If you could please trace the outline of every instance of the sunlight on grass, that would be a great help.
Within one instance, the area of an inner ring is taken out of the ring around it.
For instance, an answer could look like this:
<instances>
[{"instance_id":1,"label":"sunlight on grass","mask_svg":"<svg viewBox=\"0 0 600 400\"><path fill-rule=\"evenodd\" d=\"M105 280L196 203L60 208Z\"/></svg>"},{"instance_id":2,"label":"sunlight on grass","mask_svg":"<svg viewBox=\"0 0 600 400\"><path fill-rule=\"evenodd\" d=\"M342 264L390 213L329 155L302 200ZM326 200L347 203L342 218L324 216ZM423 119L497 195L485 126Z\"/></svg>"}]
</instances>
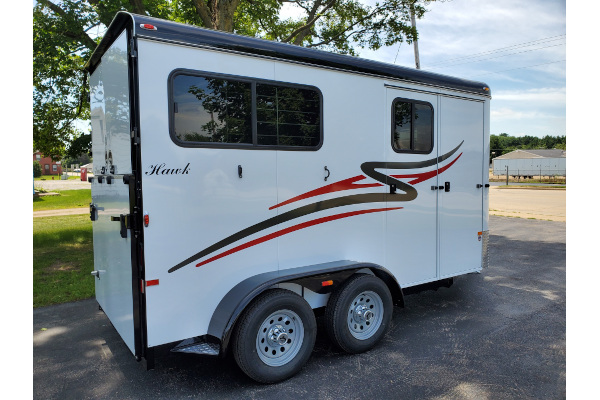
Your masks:
<instances>
[{"instance_id":1,"label":"sunlight on grass","mask_svg":"<svg viewBox=\"0 0 600 400\"><path fill-rule=\"evenodd\" d=\"M92 225L88 215L76 215L72 216L65 216L33 218L33 306L37 307L89 298L94 295L94 281L90 273L93 269Z\"/></svg>"},{"instance_id":2,"label":"sunlight on grass","mask_svg":"<svg viewBox=\"0 0 600 400\"><path fill-rule=\"evenodd\" d=\"M73 208L88 207L91 201L91 189L82 189L78 190L70 190L56 191L60 196L43 196L33 200L33 211L49 210L60 209Z\"/></svg>"}]
</instances>

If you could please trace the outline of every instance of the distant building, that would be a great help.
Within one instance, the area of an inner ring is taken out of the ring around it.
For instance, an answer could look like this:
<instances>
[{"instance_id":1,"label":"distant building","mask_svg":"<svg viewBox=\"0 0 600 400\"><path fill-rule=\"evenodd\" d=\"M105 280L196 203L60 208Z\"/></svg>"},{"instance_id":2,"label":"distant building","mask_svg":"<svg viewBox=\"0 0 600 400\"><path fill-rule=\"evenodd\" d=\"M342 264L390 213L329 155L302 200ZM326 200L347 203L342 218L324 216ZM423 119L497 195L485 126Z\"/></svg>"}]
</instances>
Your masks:
<instances>
[{"instance_id":1,"label":"distant building","mask_svg":"<svg viewBox=\"0 0 600 400\"><path fill-rule=\"evenodd\" d=\"M49 157L44 157L41 152L37 151L33 153L33 160L39 162L42 168L42 175L62 175L61 161L54 161Z\"/></svg>"},{"instance_id":2,"label":"distant building","mask_svg":"<svg viewBox=\"0 0 600 400\"><path fill-rule=\"evenodd\" d=\"M566 151L558 149L542 149L532 150L516 150L493 159L492 161L493 175L502 175L506 176L508 167L508 175L515 177L554 176L566 176Z\"/></svg>"}]
</instances>

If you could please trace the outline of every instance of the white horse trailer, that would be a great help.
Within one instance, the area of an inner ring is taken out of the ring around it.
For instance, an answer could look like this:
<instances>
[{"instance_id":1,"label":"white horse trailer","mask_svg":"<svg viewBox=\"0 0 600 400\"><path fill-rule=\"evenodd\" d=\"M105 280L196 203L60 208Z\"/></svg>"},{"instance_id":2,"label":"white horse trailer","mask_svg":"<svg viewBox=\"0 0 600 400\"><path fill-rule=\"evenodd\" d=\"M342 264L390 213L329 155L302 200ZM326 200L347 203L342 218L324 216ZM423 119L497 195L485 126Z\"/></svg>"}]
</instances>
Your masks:
<instances>
[{"instance_id":1,"label":"white horse trailer","mask_svg":"<svg viewBox=\"0 0 600 400\"><path fill-rule=\"evenodd\" d=\"M316 335L315 310L324 311L325 326L334 344L353 354L369 350L381 339L389 326L394 304L403 306L403 294L424 287L450 286L456 276L481 271L487 261L488 216L489 88L484 84L342 55L194 27L122 12L118 13L88 63L94 164L90 213L93 224L96 299L132 353L152 368L156 346L173 345L173 351L223 356L231 352L244 373L261 382L276 382L299 372L311 354Z\"/></svg>"}]
</instances>

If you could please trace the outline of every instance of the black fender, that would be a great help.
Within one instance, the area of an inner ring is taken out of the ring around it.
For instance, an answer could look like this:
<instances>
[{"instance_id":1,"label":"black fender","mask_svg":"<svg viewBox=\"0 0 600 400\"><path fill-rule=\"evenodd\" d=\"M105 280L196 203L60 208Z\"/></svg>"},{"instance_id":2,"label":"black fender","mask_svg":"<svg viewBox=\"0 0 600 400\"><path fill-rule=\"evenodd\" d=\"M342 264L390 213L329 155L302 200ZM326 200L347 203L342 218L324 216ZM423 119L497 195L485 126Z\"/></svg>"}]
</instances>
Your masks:
<instances>
[{"instance_id":1,"label":"black fender","mask_svg":"<svg viewBox=\"0 0 600 400\"><path fill-rule=\"evenodd\" d=\"M284 270L267 272L250 277L234 286L223 298L215 309L208 328L208 336L220 343L220 355L224 356L227 352L232 333L236 322L243 311L256 297L275 284L284 283L297 283L317 293L324 294L329 292L353 274L362 269L368 269L376 276L383 280L389 288L396 305L403 306L404 302L402 290L393 275L383 267L377 264L343 260L306 266ZM323 287L321 282L332 279L333 285Z\"/></svg>"}]
</instances>

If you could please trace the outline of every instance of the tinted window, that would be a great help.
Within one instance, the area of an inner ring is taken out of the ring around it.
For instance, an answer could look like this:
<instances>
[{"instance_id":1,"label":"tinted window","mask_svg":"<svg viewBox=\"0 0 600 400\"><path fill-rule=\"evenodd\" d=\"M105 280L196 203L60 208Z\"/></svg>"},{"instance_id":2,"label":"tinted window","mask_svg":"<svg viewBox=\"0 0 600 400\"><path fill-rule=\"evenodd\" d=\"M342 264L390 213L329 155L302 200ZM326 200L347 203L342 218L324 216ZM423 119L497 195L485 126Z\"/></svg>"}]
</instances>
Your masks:
<instances>
[{"instance_id":1,"label":"tinted window","mask_svg":"<svg viewBox=\"0 0 600 400\"><path fill-rule=\"evenodd\" d=\"M289 148L318 148L322 141L321 120L321 96L318 90L301 86L260 81L243 78L238 79L228 77L175 74L172 80L172 134L176 140L198 146L203 144L220 143Z\"/></svg>"},{"instance_id":2,"label":"tinted window","mask_svg":"<svg viewBox=\"0 0 600 400\"><path fill-rule=\"evenodd\" d=\"M433 149L433 110L430 104L407 101L396 99L393 104L393 122L392 140L393 148L397 151L403 152L428 153Z\"/></svg>"},{"instance_id":3,"label":"tinted window","mask_svg":"<svg viewBox=\"0 0 600 400\"><path fill-rule=\"evenodd\" d=\"M185 142L209 142L245 144L252 144L252 111L251 84L246 82L205 77L178 75L173 81L174 117L174 132L178 139Z\"/></svg>"},{"instance_id":4,"label":"tinted window","mask_svg":"<svg viewBox=\"0 0 600 400\"><path fill-rule=\"evenodd\" d=\"M256 88L257 96L257 139L259 145L300 146L317 146L320 141L320 98L318 93L314 90L266 84L257 84Z\"/></svg>"}]
</instances>

